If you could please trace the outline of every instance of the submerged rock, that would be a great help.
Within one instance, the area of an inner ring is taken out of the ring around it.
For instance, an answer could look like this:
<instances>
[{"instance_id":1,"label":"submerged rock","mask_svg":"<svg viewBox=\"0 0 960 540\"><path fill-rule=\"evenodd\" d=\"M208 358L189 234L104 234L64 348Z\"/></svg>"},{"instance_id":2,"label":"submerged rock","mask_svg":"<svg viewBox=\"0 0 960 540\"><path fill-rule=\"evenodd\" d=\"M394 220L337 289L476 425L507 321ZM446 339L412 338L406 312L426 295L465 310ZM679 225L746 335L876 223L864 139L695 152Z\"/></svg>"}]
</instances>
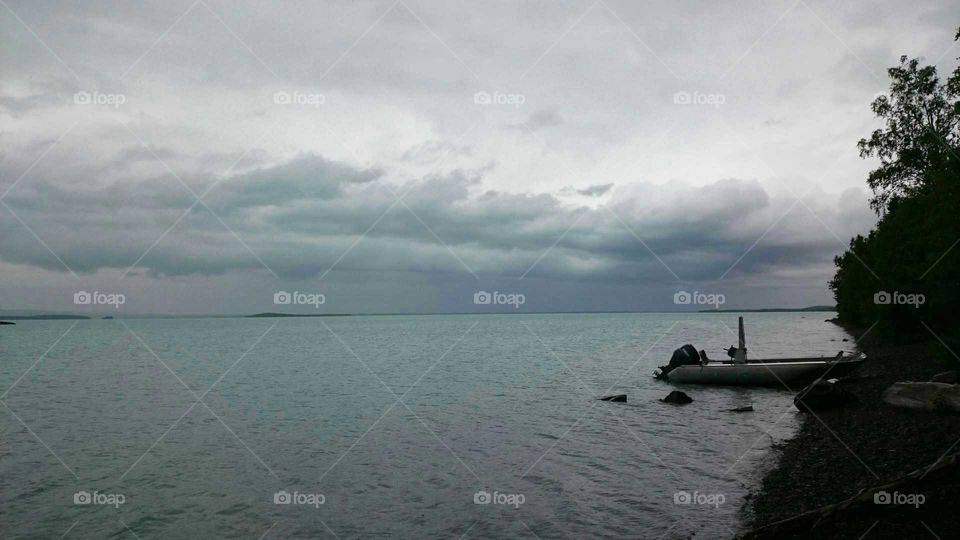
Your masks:
<instances>
[{"instance_id":1,"label":"submerged rock","mask_svg":"<svg viewBox=\"0 0 960 540\"><path fill-rule=\"evenodd\" d=\"M671 391L666 397L660 400L667 403L678 404L686 404L690 403L694 400L683 392L679 391Z\"/></svg>"},{"instance_id":2,"label":"submerged rock","mask_svg":"<svg viewBox=\"0 0 960 540\"><path fill-rule=\"evenodd\" d=\"M818 380L807 387L794 398L794 404L801 411L805 412L827 410L846 406L854 404L858 402L857 397L839 385L822 380Z\"/></svg>"},{"instance_id":3,"label":"submerged rock","mask_svg":"<svg viewBox=\"0 0 960 540\"><path fill-rule=\"evenodd\" d=\"M613 395L600 398L598 399L603 401L620 402L627 402L627 394L621 394L619 395Z\"/></svg>"}]
</instances>

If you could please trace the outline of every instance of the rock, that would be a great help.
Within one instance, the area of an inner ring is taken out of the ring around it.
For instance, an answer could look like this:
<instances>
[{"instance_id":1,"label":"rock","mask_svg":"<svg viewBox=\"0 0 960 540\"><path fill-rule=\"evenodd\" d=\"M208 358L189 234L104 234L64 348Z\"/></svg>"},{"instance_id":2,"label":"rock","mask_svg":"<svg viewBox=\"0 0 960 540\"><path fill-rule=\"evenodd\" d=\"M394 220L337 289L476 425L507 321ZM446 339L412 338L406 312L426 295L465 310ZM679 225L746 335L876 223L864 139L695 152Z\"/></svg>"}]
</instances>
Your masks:
<instances>
[{"instance_id":1,"label":"rock","mask_svg":"<svg viewBox=\"0 0 960 540\"><path fill-rule=\"evenodd\" d=\"M753 412L754 410L752 405L748 405L748 406L739 407L732 409L729 410L729 412Z\"/></svg>"},{"instance_id":2,"label":"rock","mask_svg":"<svg viewBox=\"0 0 960 540\"><path fill-rule=\"evenodd\" d=\"M833 409L857 403L857 397L839 385L822 380L817 380L799 393L794 399L794 404L800 411L807 412Z\"/></svg>"},{"instance_id":3,"label":"rock","mask_svg":"<svg viewBox=\"0 0 960 540\"><path fill-rule=\"evenodd\" d=\"M950 384L957 384L960 379L960 374L956 371L948 371L946 372L938 373L931 378L931 382L936 382Z\"/></svg>"},{"instance_id":4,"label":"rock","mask_svg":"<svg viewBox=\"0 0 960 540\"><path fill-rule=\"evenodd\" d=\"M671 391L669 395L662 399L661 401L668 403L677 404L686 404L690 403L694 400L683 392L679 391Z\"/></svg>"},{"instance_id":5,"label":"rock","mask_svg":"<svg viewBox=\"0 0 960 540\"><path fill-rule=\"evenodd\" d=\"M960 385L937 382L897 382L885 390L882 395L884 402L896 407L916 410L960 412Z\"/></svg>"},{"instance_id":6,"label":"rock","mask_svg":"<svg viewBox=\"0 0 960 540\"><path fill-rule=\"evenodd\" d=\"M600 398L598 399L603 401L620 402L627 402L627 394L621 394L619 395L613 395Z\"/></svg>"}]
</instances>

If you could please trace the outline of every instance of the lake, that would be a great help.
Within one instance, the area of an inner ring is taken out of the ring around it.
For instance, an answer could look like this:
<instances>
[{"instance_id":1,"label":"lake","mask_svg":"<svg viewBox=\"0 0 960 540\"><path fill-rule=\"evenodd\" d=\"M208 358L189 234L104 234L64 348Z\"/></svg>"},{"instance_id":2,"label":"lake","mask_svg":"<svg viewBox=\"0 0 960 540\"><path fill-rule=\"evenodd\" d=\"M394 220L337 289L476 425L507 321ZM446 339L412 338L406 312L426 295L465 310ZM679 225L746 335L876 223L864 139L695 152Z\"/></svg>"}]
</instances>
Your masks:
<instances>
[{"instance_id":1,"label":"lake","mask_svg":"<svg viewBox=\"0 0 960 540\"><path fill-rule=\"evenodd\" d=\"M0 390L4 391L0 453L0 534L7 538L184 538L535 538L730 538L739 528L744 497L773 463L770 444L791 437L799 423L790 392L771 389L685 387L694 403L679 407L657 401L675 388L650 376L677 348L688 341L718 360L736 340L736 314L614 314L379 316L268 319L242 318L25 321L0 329ZM824 322L832 313L746 313L746 335L751 357L832 355L854 347L840 327ZM597 402L597 396L628 393L627 403ZM754 413L731 413L729 409L753 404Z\"/></svg>"}]
</instances>

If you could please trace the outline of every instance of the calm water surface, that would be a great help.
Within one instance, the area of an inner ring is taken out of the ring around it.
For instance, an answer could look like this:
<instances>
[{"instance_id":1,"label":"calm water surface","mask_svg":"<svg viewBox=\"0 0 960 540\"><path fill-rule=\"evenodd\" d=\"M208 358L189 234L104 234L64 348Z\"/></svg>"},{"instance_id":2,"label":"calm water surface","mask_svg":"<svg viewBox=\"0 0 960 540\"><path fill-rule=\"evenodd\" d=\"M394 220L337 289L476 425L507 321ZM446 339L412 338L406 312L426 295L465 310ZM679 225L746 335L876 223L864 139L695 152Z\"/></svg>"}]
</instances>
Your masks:
<instances>
[{"instance_id":1,"label":"calm water surface","mask_svg":"<svg viewBox=\"0 0 960 540\"><path fill-rule=\"evenodd\" d=\"M6 538L266 538L443 538L730 537L740 527L743 498L770 464L770 443L791 436L798 424L791 393L777 390L686 387L695 403L680 408L657 401L674 387L651 379L652 370L688 341L717 358L737 339L735 314L573 314L569 315L403 316L308 319L214 319L27 321L0 328L0 391L5 392L0 420L0 534ZM747 314L747 338L751 356L830 355L853 346L824 313ZM626 392L628 403L597 402L595 395ZM675 504L679 491L695 493L702 504ZM274 504L275 495L283 490L300 504ZM737 414L726 409L753 404L756 412ZM92 504L74 504L79 492L89 492ZM491 493L492 504L475 504L479 492Z\"/></svg>"}]
</instances>

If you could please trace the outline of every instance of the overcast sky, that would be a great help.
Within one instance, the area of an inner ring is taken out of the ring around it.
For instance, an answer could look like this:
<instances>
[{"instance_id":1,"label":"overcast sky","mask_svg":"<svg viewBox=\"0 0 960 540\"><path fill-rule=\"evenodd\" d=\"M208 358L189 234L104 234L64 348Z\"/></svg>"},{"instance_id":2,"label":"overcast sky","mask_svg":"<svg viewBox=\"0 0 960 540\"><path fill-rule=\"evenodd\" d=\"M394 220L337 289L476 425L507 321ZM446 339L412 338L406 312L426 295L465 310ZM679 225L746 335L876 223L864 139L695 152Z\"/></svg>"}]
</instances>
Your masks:
<instances>
[{"instance_id":1,"label":"overcast sky","mask_svg":"<svg viewBox=\"0 0 960 540\"><path fill-rule=\"evenodd\" d=\"M953 39L960 13L952 0L861 4L818 0L737 2L620 1L520 2L417 1L252 3L214 0L114 3L72 3L3 0L0 13L0 308L103 312L114 308L74 304L77 291L125 294L119 313L380 312L449 312L515 310L514 306L474 305L477 291L524 294L521 311L698 309L705 306L674 304L677 291L723 294L726 308L832 304L827 282L849 238L874 226L864 179L875 163L859 159L855 142L878 125L868 105L887 86L885 72L903 54L923 57L947 73L958 55ZM277 291L324 294L323 306L273 305Z\"/></svg>"}]
</instances>

